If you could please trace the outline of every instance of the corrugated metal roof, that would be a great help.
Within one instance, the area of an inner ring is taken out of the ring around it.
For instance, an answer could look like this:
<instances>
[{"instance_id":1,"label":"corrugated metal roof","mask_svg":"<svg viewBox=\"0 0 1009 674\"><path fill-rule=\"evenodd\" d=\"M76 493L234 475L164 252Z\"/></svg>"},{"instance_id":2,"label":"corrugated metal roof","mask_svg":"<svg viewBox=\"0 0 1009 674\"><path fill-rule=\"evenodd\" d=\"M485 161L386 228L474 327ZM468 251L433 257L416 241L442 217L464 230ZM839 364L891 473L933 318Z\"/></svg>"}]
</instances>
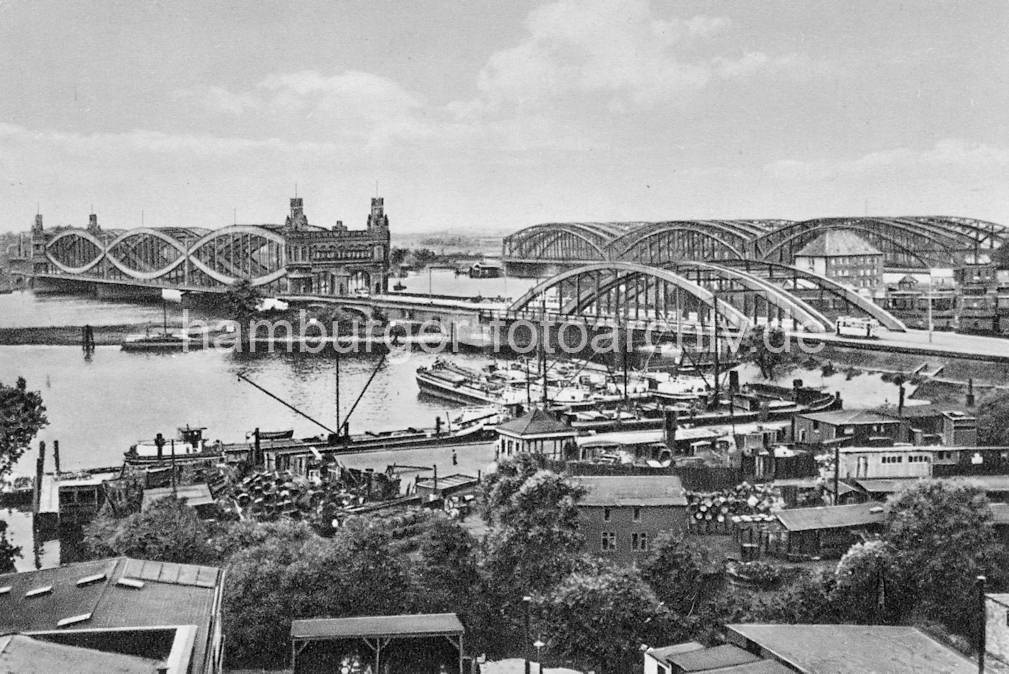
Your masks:
<instances>
[{"instance_id":1,"label":"corrugated metal roof","mask_svg":"<svg viewBox=\"0 0 1009 674\"><path fill-rule=\"evenodd\" d=\"M840 528L881 524L885 522L885 512L879 503L872 502L860 504L791 509L782 510L776 513L776 517L788 531L801 531L821 529Z\"/></svg>"},{"instance_id":2,"label":"corrugated metal roof","mask_svg":"<svg viewBox=\"0 0 1009 674\"><path fill-rule=\"evenodd\" d=\"M818 625L736 624L727 626L729 641L738 643L740 639L752 641L798 671L862 674L866 672L916 673L921 672L971 673L976 671L976 665L955 651L942 645L914 627L900 626L829 624Z\"/></svg>"},{"instance_id":3,"label":"corrugated metal roof","mask_svg":"<svg viewBox=\"0 0 1009 674\"><path fill-rule=\"evenodd\" d=\"M586 488L587 494L578 502L582 505L595 506L687 506L686 494L679 477L672 475L660 476L579 476L570 478L573 482Z\"/></svg>"},{"instance_id":4,"label":"corrugated metal roof","mask_svg":"<svg viewBox=\"0 0 1009 674\"><path fill-rule=\"evenodd\" d=\"M292 621L290 634L292 639L322 640L379 636L416 637L462 634L465 629L455 613L444 613L442 614L411 614L387 616L374 616L343 618L324 618L296 620Z\"/></svg>"}]
</instances>

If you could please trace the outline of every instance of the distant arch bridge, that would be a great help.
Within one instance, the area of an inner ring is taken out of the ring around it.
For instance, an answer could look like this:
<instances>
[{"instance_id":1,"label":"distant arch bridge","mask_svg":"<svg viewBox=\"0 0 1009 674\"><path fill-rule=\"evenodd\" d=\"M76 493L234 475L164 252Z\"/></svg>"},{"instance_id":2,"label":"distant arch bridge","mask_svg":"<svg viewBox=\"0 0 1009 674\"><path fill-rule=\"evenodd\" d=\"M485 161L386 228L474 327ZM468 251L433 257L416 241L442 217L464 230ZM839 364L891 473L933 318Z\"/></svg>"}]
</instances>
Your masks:
<instances>
[{"instance_id":1,"label":"distant arch bridge","mask_svg":"<svg viewBox=\"0 0 1009 674\"><path fill-rule=\"evenodd\" d=\"M616 261L638 262L655 265L694 260L716 261L749 259L791 264L797 251L828 231L843 230L855 232L883 253L885 266L892 268L916 268L957 265L969 255L996 250L1009 242L1009 227L977 219L948 216L865 217L823 218L801 221L764 219L748 220L683 220L652 222L581 222L540 224L520 230L503 239L502 256L511 273L530 272L534 275L591 262Z\"/></svg>"},{"instance_id":2,"label":"distant arch bridge","mask_svg":"<svg viewBox=\"0 0 1009 674\"><path fill-rule=\"evenodd\" d=\"M140 228L128 230L103 230L67 229L50 234L45 241L44 251L46 270L36 272L36 276L56 280L60 279L209 292L220 292L238 280L245 279L267 291L278 290L280 281L286 276L285 239L276 227L256 225L235 225L213 230L198 228Z\"/></svg>"}]
</instances>

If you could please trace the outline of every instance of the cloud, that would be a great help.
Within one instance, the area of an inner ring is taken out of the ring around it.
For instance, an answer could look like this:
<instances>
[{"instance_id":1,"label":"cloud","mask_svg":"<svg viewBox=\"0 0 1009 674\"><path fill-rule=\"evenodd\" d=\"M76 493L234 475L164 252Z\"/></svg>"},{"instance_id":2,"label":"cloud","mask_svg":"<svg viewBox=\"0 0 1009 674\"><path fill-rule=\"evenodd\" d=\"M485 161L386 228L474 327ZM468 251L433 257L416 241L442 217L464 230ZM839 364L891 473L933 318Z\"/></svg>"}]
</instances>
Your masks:
<instances>
[{"instance_id":1,"label":"cloud","mask_svg":"<svg viewBox=\"0 0 1009 674\"><path fill-rule=\"evenodd\" d=\"M304 124L314 122L329 129L333 136L361 140L366 146L374 148L388 145L396 139L428 136L432 132L424 117L425 104L419 97L392 80L375 74L353 70L327 75L313 70L268 75L247 91L232 91L217 85L177 91L174 96L177 100L193 101L212 111L235 116L252 114L275 119L282 118Z\"/></svg>"},{"instance_id":2,"label":"cloud","mask_svg":"<svg viewBox=\"0 0 1009 674\"><path fill-rule=\"evenodd\" d=\"M615 2L608 0L560 0L533 10L526 19L527 34L518 44L492 54L478 76L479 98L454 104L452 109L462 115L476 115L512 107L522 110L561 106L578 96L580 103L596 98L611 111L621 112L631 109L650 109L706 87L713 79L746 77L764 70L780 72L801 61L795 54L776 56L751 51L740 56L699 56L697 51L731 26L725 17L660 18L646 0Z\"/></svg>"},{"instance_id":3,"label":"cloud","mask_svg":"<svg viewBox=\"0 0 1009 674\"><path fill-rule=\"evenodd\" d=\"M31 130L23 126L0 122L0 148L39 151L56 149L63 153L81 156L117 155L124 152L131 154L176 155L203 158L225 158L268 151L290 153L335 153L340 151L340 145L324 142L291 142L276 137L259 139L201 134L175 134L150 130L134 130L123 132L98 132L85 134L52 130Z\"/></svg>"},{"instance_id":4,"label":"cloud","mask_svg":"<svg viewBox=\"0 0 1009 674\"><path fill-rule=\"evenodd\" d=\"M937 141L932 147L921 149L902 147L876 151L854 158L834 160L825 159L809 160L784 159L769 163L764 168L765 172L780 180L827 181L855 177L904 176L908 177L928 175L941 176L946 172L983 176L997 175L1009 171L1009 149L981 143L971 143L961 139L950 138Z\"/></svg>"}]
</instances>

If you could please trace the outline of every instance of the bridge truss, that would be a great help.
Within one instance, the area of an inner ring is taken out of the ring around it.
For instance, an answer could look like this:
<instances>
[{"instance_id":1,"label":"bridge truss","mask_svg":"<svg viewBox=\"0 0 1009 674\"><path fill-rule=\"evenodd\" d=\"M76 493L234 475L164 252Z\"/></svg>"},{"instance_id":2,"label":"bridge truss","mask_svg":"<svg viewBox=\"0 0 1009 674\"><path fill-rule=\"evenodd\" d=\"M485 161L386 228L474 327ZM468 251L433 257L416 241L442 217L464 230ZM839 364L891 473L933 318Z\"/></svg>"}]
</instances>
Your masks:
<instances>
[{"instance_id":1,"label":"bridge truss","mask_svg":"<svg viewBox=\"0 0 1009 674\"><path fill-rule=\"evenodd\" d=\"M762 325L778 325L789 330L821 333L832 331L837 315L850 315L874 318L890 330L901 331L907 329L901 322L866 298L824 277L789 266L763 262L733 261L722 264L703 262L679 262L662 267L630 262L600 262L565 271L541 282L511 304L507 312L510 318L549 319L631 327L637 329L667 329L674 332L702 332L714 329L717 315L720 330L739 331Z\"/></svg>"},{"instance_id":2,"label":"bridge truss","mask_svg":"<svg viewBox=\"0 0 1009 674\"><path fill-rule=\"evenodd\" d=\"M903 217L868 217L822 218L797 222L785 220L686 220L657 222L547 223L523 229L505 238L502 253L505 261L513 263L548 263L566 265L604 261L623 261L662 265L673 262L697 260L716 261L749 259L791 264L797 252L824 233L835 230L852 231L883 252L885 267L922 268L930 266L954 266L961 263L967 255L993 251L1009 242L1009 228L999 224L975 219L947 216L907 216Z\"/></svg>"},{"instance_id":3,"label":"bridge truss","mask_svg":"<svg viewBox=\"0 0 1009 674\"><path fill-rule=\"evenodd\" d=\"M96 233L79 229L68 229L51 235L46 241L45 255L49 268L48 276L88 281L205 291L221 291L238 280L247 279L268 291L282 292L286 273L285 240L278 230L267 226L237 225L215 230L196 228L142 228L123 231L107 230Z\"/></svg>"}]
</instances>

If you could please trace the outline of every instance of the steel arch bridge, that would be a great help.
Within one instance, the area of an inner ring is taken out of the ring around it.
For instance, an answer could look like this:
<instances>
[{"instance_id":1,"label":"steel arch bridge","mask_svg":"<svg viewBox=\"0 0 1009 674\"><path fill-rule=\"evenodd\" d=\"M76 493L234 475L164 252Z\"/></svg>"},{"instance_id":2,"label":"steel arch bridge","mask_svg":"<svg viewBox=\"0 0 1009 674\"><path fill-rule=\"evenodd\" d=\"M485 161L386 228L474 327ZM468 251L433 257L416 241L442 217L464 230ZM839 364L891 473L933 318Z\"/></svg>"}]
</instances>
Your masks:
<instances>
[{"instance_id":1,"label":"steel arch bridge","mask_svg":"<svg viewBox=\"0 0 1009 674\"><path fill-rule=\"evenodd\" d=\"M743 259L747 254L749 242L784 221L740 220L684 220L646 223L631 229L607 244L607 259L629 261L657 265L683 260L710 260Z\"/></svg>"},{"instance_id":2,"label":"steel arch bridge","mask_svg":"<svg viewBox=\"0 0 1009 674\"><path fill-rule=\"evenodd\" d=\"M890 330L901 331L907 329L901 322L869 300L819 275L783 265L739 261L726 264L699 262L679 262L663 268L632 262L606 262L591 264L563 272L538 284L512 303L507 312L511 318L574 320L599 325L618 325L644 329L659 327L673 331L703 332L714 328L716 314L720 330L741 331L753 326L775 324L790 330L821 333L832 331L837 314L873 317ZM807 291L833 299L833 304L816 306Z\"/></svg>"},{"instance_id":3,"label":"steel arch bridge","mask_svg":"<svg viewBox=\"0 0 1009 674\"><path fill-rule=\"evenodd\" d=\"M1009 228L999 224L979 220L946 216L908 216L894 217L823 218L784 224L752 239L750 258L789 264L803 247L826 232L834 230L851 230L884 253L884 266L916 268L940 265L956 265L967 254L996 249L1009 242Z\"/></svg>"},{"instance_id":4,"label":"steel arch bridge","mask_svg":"<svg viewBox=\"0 0 1009 674\"><path fill-rule=\"evenodd\" d=\"M196 228L145 228L93 232L81 229L69 229L50 234L45 243L45 257L49 267L46 277L218 293L242 278L269 291L280 290L286 273L285 240L277 228L254 225L236 225L215 230Z\"/></svg>"},{"instance_id":5,"label":"steel arch bridge","mask_svg":"<svg viewBox=\"0 0 1009 674\"><path fill-rule=\"evenodd\" d=\"M625 261L661 265L679 261L700 260L717 261L751 259L791 265L796 253L820 235L833 230L848 230L856 233L883 253L885 267L918 268L937 265L950 266L959 264L966 255L997 249L1009 242L1009 227L992 222L952 216L905 216L901 217L854 217L820 218L798 222L786 220L682 220L655 222L547 223L522 229L504 239L502 251L504 261L518 267L540 263L561 266L600 261Z\"/></svg>"}]
</instances>

